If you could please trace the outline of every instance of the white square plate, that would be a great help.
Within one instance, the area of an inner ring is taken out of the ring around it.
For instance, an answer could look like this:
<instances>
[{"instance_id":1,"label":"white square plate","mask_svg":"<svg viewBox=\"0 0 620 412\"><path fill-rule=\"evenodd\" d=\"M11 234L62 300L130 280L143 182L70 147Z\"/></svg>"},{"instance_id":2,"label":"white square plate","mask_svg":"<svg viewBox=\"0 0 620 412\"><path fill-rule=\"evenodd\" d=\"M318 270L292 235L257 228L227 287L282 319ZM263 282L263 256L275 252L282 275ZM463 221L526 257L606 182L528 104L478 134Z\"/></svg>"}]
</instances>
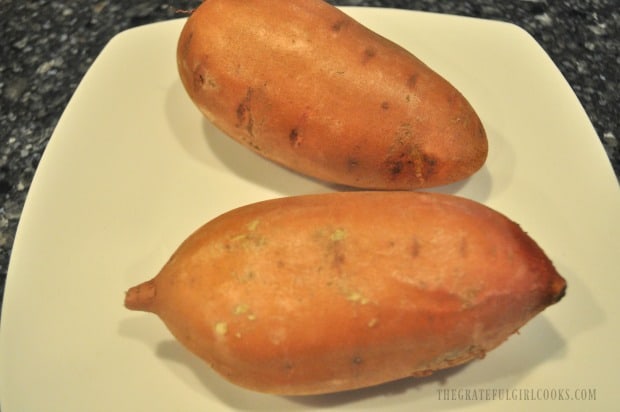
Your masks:
<instances>
[{"instance_id":1,"label":"white square plate","mask_svg":"<svg viewBox=\"0 0 620 412\"><path fill-rule=\"evenodd\" d=\"M234 207L269 198L334 190L330 186L299 176L250 153L214 129L188 100L176 72L175 49L183 19L150 25L123 32L108 44L81 82L57 126L34 178L16 237L10 265L0 335L0 393L3 412L33 411L94 412L342 409L347 410L524 410L610 410L620 404L616 352L618 343L617 250L620 231L620 190L606 155L581 105L552 61L529 35L512 24L391 9L345 8L347 13L418 55L461 90L477 110L487 129L491 147L485 168L467 181L436 189L475 199L504 213L521 224L547 252L569 284L566 298L537 317L484 359L425 379L411 379L355 392L295 399L254 393L229 385L180 346L155 316L127 311L123 306L124 290L154 275L179 243L200 224Z\"/></svg>"}]
</instances>

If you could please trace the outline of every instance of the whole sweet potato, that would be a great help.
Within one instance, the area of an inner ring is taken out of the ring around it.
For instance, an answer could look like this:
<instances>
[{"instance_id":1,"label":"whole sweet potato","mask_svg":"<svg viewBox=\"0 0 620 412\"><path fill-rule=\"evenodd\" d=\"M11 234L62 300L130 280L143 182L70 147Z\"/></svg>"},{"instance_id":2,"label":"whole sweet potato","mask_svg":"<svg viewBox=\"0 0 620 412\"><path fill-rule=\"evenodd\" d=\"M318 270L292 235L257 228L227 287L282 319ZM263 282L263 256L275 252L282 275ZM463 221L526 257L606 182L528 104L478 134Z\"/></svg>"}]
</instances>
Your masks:
<instances>
[{"instance_id":1,"label":"whole sweet potato","mask_svg":"<svg viewBox=\"0 0 620 412\"><path fill-rule=\"evenodd\" d=\"M128 290L125 301L126 308L153 312L161 318L175 337L229 381L257 391L292 395L326 393L369 386L409 376L421 376L478 358L501 343L538 313L561 298L567 285L535 242L508 218L478 203L455 196L409 192L345 192L270 200L238 208L210 221L186 239L155 278Z\"/></svg>"},{"instance_id":2,"label":"whole sweet potato","mask_svg":"<svg viewBox=\"0 0 620 412\"><path fill-rule=\"evenodd\" d=\"M487 154L487 139L482 123L470 104L452 85L405 49L366 28L338 9L321 0L209 0L203 2L188 19L179 38L177 56L180 77L190 97L204 115L228 135L263 156L298 172L329 182L361 188L386 189L412 189L442 185L469 177L484 164Z\"/></svg>"}]
</instances>

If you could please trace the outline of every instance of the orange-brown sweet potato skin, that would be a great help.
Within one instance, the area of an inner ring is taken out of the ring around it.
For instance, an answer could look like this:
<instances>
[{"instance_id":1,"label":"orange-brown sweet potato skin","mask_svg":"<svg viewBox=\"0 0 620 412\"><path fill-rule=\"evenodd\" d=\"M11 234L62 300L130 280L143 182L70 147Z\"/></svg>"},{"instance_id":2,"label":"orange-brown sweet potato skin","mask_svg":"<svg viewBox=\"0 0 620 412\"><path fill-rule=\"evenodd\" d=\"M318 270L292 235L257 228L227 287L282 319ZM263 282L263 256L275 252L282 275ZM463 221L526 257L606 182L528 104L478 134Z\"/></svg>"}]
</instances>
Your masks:
<instances>
[{"instance_id":1,"label":"orange-brown sweet potato skin","mask_svg":"<svg viewBox=\"0 0 620 412\"><path fill-rule=\"evenodd\" d=\"M482 123L469 102L447 81L406 50L366 28L336 8L320 0L209 0L203 2L188 19L179 38L177 56L180 77L190 97L204 115L228 135L261 155L296 171L329 182L361 188L384 189L412 189L442 185L469 177L484 164L487 154L487 139Z\"/></svg>"},{"instance_id":2,"label":"orange-brown sweet potato skin","mask_svg":"<svg viewBox=\"0 0 620 412\"><path fill-rule=\"evenodd\" d=\"M409 192L344 192L286 198L248 205L221 215L197 230L179 248L155 278L129 290L124 303L128 308L153 312L162 319L177 339L231 382L257 391L292 395L325 393L365 387L409 376L421 376L480 357L506 339L539 312L562 297L566 284L537 244L508 218L478 203L455 196Z\"/></svg>"}]
</instances>

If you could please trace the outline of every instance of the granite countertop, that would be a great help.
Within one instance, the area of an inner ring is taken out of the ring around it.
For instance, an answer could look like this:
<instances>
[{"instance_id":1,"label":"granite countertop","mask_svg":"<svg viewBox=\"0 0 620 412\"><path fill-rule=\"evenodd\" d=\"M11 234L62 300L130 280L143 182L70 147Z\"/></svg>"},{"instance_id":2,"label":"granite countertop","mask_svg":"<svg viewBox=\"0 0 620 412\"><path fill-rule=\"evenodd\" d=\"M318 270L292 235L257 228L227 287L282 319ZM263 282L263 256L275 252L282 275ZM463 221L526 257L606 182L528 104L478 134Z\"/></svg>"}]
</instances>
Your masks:
<instances>
[{"instance_id":1,"label":"granite countertop","mask_svg":"<svg viewBox=\"0 0 620 412\"><path fill-rule=\"evenodd\" d=\"M0 0L0 185L0 305L3 294L10 254L18 221L35 170L55 126L71 96L84 74L107 42L116 34L131 27L185 16L176 11L196 7L201 1L162 0L107 0L96 1L76 0L71 2L35 0L30 1ZM332 4L401 8L478 17L515 23L530 33L543 47L562 72L580 100L591 120L612 163L616 176L620 175L620 115L618 111L620 94L620 11L615 0L566 0L559 2L544 0L522 0L508 1L484 0L333 0Z\"/></svg>"}]
</instances>

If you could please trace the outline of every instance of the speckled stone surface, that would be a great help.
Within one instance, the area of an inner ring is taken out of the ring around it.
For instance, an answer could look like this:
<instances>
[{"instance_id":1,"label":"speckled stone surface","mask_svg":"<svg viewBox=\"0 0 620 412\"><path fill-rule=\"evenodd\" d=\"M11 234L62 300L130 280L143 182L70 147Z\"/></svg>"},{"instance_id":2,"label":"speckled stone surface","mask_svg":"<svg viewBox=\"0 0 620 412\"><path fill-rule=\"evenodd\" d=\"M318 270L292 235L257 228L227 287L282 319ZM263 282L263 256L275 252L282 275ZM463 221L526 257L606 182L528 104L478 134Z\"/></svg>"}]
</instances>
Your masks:
<instances>
[{"instance_id":1,"label":"speckled stone surface","mask_svg":"<svg viewBox=\"0 0 620 412\"><path fill-rule=\"evenodd\" d=\"M12 244L22 208L38 163L57 122L76 87L105 44L116 34L128 28L153 22L183 17L177 10L194 8L201 2L176 0L56 1L32 0L28 1L0 0L0 303L2 298ZM620 123L618 110L620 97L620 10L617 0L401 0L384 1L373 0L333 0L332 4L345 5L401 8L501 20L519 25L531 34L547 52L566 78L583 105L595 128L618 176L620 172Z\"/></svg>"}]
</instances>

